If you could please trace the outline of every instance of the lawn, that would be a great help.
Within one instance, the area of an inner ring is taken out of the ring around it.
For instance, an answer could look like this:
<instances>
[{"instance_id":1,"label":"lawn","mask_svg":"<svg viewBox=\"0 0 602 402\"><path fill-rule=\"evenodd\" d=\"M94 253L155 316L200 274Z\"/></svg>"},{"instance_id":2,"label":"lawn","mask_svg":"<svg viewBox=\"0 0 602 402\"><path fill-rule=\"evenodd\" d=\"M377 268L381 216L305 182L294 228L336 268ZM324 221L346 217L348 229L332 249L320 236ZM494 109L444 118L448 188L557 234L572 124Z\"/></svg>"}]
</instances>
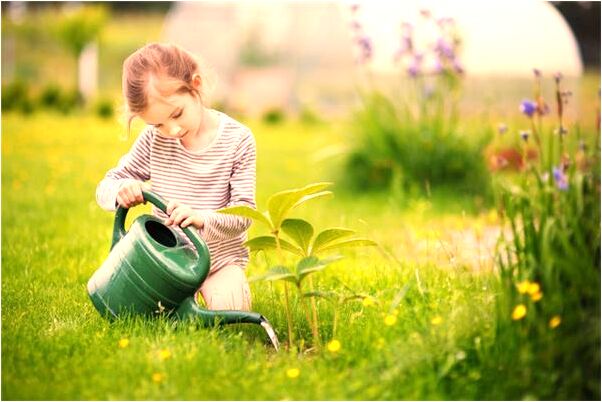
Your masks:
<instances>
[{"instance_id":1,"label":"lawn","mask_svg":"<svg viewBox=\"0 0 602 402\"><path fill-rule=\"evenodd\" d=\"M236 325L219 329L198 329L191 325L175 325L167 320L123 319L109 325L94 309L85 290L87 280L108 254L113 215L98 208L93 197L96 184L135 138L119 141L123 128L116 123L85 115L35 114L32 118L8 113L2 120L2 275L2 390L4 399L429 399L483 399L515 394L499 385L487 356L480 352L493 341L496 280L489 257L481 265L467 249L479 244L483 230L497 225L488 208L471 198L451 197L434 191L432 197L403 200L386 195L350 194L334 186L335 199L314 201L295 214L312 222L317 230L332 226L345 226L379 243L377 248L349 249L342 260L314 277L314 285L321 290L342 289L341 282L356 292L372 297L335 305L325 300L317 301L323 347L318 350L301 345L296 350L275 352L259 326ZM277 191L319 181L336 180L334 160L316 161L317 151L344 139L344 126L333 124L305 125L292 120L275 126L250 120L258 148L258 207L265 210L268 196ZM287 331L281 283L252 282L254 309L269 318L283 342ZM293 320L297 338L312 339L298 297L292 297ZM249 277L264 273L271 258L260 253L253 256L247 272ZM332 352L325 345L334 338L340 342L340 350ZM333 335L332 318L336 308L339 323ZM135 214L145 212L149 207L137 207ZM253 226L250 235L259 233ZM496 395L501 388L508 393Z\"/></svg>"}]
</instances>

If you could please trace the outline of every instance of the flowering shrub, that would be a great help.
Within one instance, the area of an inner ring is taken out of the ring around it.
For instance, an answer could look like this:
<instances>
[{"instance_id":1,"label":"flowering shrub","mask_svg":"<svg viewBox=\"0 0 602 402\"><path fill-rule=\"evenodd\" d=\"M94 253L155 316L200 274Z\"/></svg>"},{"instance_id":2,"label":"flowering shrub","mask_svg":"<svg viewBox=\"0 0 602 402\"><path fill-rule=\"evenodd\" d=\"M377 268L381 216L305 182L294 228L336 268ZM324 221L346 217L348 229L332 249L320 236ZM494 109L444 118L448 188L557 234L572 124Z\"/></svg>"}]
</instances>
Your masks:
<instances>
[{"instance_id":1,"label":"flowering shrub","mask_svg":"<svg viewBox=\"0 0 602 402\"><path fill-rule=\"evenodd\" d=\"M435 26L438 36L421 42L419 29L406 22L401 25L400 47L392 57L401 74L401 80L395 84L395 92L381 88L371 70L371 63L377 48L359 21L361 9L354 5L352 12L355 18L351 25L358 51L357 62L365 74L367 87L360 90L361 108L353 115L353 127L356 135L354 146L347 159L345 169L345 179L352 188L380 190L393 188L405 190L418 187L434 185L448 185L470 191L479 192L486 188L489 180L482 155L482 151L489 138L484 134L471 133L471 140L458 122L458 100L464 69L459 59L460 41L455 22L449 18L436 19L427 11L422 12L421 22L428 28Z\"/></svg>"},{"instance_id":2,"label":"flowering shrub","mask_svg":"<svg viewBox=\"0 0 602 402\"><path fill-rule=\"evenodd\" d=\"M568 129L563 114L569 93L561 90L562 78L558 73L555 77L556 118L548 124L542 119L550 112L538 90L541 73L535 69L536 89L535 100L524 100L518 107L530 122L531 130L520 130L524 150L533 146L537 151L537 159L523 158L522 172L516 177L497 177L495 187L498 201L509 229L507 237L501 242L497 257L502 291L498 299L498 323L495 342L490 351L496 355L488 360L497 362L490 375L516 380L514 395L505 394L509 399L523 398L527 395L540 399L598 399L600 395L600 218L600 164L599 127L597 133L583 133L578 125Z\"/></svg>"}]
</instances>

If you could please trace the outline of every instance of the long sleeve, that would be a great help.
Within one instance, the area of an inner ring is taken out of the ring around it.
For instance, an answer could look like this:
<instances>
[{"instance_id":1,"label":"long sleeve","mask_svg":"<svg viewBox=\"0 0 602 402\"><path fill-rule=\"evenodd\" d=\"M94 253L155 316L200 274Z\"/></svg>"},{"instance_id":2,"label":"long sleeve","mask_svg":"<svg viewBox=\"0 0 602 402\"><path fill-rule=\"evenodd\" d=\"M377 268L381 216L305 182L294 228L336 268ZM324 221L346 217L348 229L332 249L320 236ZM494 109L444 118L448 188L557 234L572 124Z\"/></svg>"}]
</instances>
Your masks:
<instances>
[{"instance_id":1,"label":"long sleeve","mask_svg":"<svg viewBox=\"0 0 602 402\"><path fill-rule=\"evenodd\" d=\"M116 200L118 191L121 186L129 180L146 181L150 179L150 151L153 132L148 126L138 137L129 152L120 159L118 165L114 168L108 171L103 179L96 188L96 200L100 207L109 211L113 211L117 208Z\"/></svg>"},{"instance_id":2,"label":"long sleeve","mask_svg":"<svg viewBox=\"0 0 602 402\"><path fill-rule=\"evenodd\" d=\"M245 205L255 208L256 166L256 147L255 140L251 132L248 129L243 136L236 150L230 181L230 199L226 206ZM231 215L223 214L208 210L200 211L204 221L204 226L200 233L203 238L208 241L217 241L234 237L240 235L248 229L252 222L250 219Z\"/></svg>"}]
</instances>

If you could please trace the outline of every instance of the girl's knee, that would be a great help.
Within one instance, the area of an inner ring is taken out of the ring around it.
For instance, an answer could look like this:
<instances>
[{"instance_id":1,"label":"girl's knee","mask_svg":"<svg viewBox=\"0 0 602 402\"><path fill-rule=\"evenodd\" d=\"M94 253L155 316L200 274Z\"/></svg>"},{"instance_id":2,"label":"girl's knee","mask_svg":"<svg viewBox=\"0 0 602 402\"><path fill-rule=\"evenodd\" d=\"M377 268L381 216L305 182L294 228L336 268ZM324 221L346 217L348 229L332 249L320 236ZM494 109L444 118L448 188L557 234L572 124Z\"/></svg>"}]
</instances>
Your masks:
<instances>
[{"instance_id":1,"label":"girl's knee","mask_svg":"<svg viewBox=\"0 0 602 402\"><path fill-rule=\"evenodd\" d=\"M205 282L201 288L201 292L209 310L240 310L249 311L251 308L251 295L249 286L244 272L240 267L234 266L230 266L222 269L209 277Z\"/></svg>"}]
</instances>

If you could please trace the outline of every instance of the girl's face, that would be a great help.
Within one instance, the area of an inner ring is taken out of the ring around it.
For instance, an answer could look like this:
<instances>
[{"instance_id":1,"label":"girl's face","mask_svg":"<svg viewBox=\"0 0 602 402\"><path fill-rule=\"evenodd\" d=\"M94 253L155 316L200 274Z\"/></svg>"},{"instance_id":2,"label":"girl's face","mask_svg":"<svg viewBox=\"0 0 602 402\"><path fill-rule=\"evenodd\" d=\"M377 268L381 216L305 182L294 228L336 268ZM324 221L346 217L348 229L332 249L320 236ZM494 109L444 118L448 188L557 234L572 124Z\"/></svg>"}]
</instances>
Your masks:
<instances>
[{"instance_id":1,"label":"girl's face","mask_svg":"<svg viewBox=\"0 0 602 402\"><path fill-rule=\"evenodd\" d=\"M163 137L180 139L190 135L194 135L199 131L202 121L203 112L203 107L199 97L191 93L176 93L166 97L157 95L157 92L152 90L149 93L148 108L138 116L147 123L154 126ZM195 83L193 79L193 87L196 87Z\"/></svg>"}]
</instances>

